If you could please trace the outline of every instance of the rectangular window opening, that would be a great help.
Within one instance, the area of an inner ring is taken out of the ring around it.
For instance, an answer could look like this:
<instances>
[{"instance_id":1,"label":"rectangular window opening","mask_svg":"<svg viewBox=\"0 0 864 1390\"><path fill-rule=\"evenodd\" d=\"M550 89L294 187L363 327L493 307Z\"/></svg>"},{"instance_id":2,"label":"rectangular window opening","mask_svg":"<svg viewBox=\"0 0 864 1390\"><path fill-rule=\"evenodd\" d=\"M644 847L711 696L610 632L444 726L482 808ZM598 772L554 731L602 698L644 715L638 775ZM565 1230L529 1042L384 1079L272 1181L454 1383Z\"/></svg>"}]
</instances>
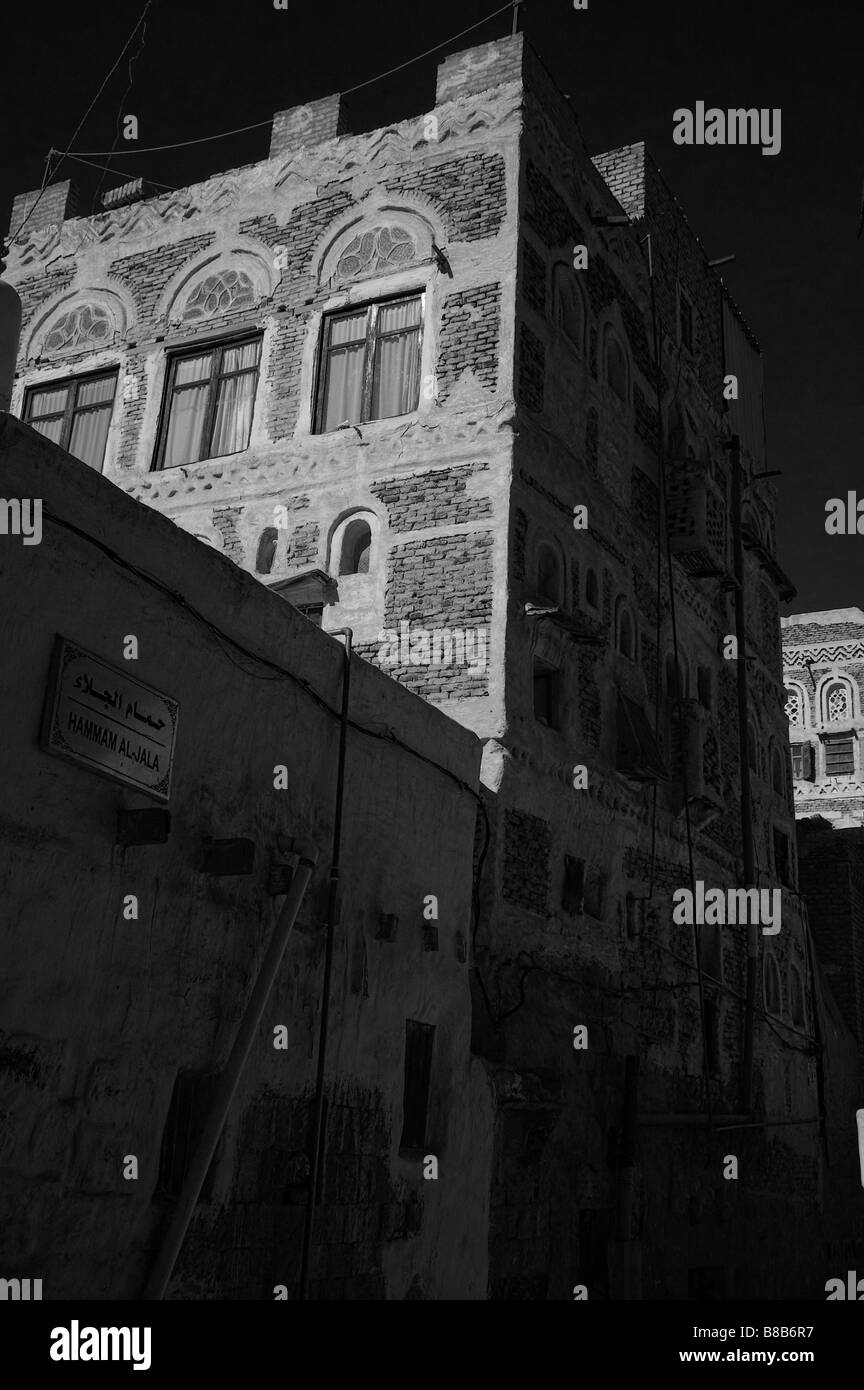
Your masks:
<instances>
[{"instance_id":1,"label":"rectangular window opening","mask_svg":"<svg viewBox=\"0 0 864 1390\"><path fill-rule=\"evenodd\" d=\"M419 1150L425 1148L435 1026L406 1019L404 1071L403 1108L403 1124L400 1149Z\"/></svg>"},{"instance_id":2,"label":"rectangular window opening","mask_svg":"<svg viewBox=\"0 0 864 1390\"><path fill-rule=\"evenodd\" d=\"M84 463L98 471L102 470L108 433L112 415L118 372L114 369L108 372L68 379L30 388L26 391L23 417L25 422Z\"/></svg>"},{"instance_id":3,"label":"rectangular window opening","mask_svg":"<svg viewBox=\"0 0 864 1390\"><path fill-rule=\"evenodd\" d=\"M855 760L854 735L846 735L826 737L824 741L825 747L825 776L850 776L855 774Z\"/></svg>"},{"instance_id":4,"label":"rectangular window opening","mask_svg":"<svg viewBox=\"0 0 864 1390\"><path fill-rule=\"evenodd\" d=\"M318 396L316 408L316 433L328 432L344 424L360 424L410 413L417 408L419 397L424 296L419 294L325 315L323 323Z\"/></svg>"},{"instance_id":5,"label":"rectangular window opening","mask_svg":"<svg viewBox=\"0 0 864 1390\"><path fill-rule=\"evenodd\" d=\"M156 469L165 469L240 452L248 447L258 378L262 339L259 335L246 340L234 340L169 356L165 398L160 427Z\"/></svg>"}]
</instances>

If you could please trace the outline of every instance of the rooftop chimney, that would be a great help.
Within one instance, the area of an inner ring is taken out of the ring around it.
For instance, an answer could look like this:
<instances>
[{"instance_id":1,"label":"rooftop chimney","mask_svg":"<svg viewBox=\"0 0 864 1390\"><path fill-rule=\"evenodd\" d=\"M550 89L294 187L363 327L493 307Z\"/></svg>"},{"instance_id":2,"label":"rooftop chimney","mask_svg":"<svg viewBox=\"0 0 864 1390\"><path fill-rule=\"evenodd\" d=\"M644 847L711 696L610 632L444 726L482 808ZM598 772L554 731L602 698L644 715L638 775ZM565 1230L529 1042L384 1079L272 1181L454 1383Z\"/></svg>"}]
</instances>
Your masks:
<instances>
[{"instance_id":1,"label":"rooftop chimney","mask_svg":"<svg viewBox=\"0 0 864 1390\"><path fill-rule=\"evenodd\" d=\"M269 158L275 158L301 147L318 144L345 133L347 122L345 106L341 94L338 93L274 114Z\"/></svg>"},{"instance_id":2,"label":"rooftop chimney","mask_svg":"<svg viewBox=\"0 0 864 1390\"><path fill-rule=\"evenodd\" d=\"M19 194L14 199L9 227L9 239L13 241L19 229L27 220L27 230L39 230L53 224L60 223L77 214L78 190L69 179L47 186L41 196L39 190Z\"/></svg>"}]
</instances>

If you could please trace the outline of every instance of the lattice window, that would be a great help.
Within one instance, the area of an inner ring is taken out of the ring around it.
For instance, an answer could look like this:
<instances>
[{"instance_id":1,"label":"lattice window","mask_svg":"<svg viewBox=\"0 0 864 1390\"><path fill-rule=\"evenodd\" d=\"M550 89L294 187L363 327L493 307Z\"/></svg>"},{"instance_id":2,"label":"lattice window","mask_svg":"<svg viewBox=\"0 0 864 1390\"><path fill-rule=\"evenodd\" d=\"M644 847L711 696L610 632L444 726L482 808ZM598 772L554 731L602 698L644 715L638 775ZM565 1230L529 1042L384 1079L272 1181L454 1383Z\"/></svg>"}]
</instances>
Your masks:
<instances>
[{"instance_id":1,"label":"lattice window","mask_svg":"<svg viewBox=\"0 0 864 1390\"><path fill-rule=\"evenodd\" d=\"M828 722L841 722L847 720L851 717L851 713L848 688L841 682L831 683L825 693L825 706Z\"/></svg>"},{"instance_id":2,"label":"lattice window","mask_svg":"<svg viewBox=\"0 0 864 1390\"><path fill-rule=\"evenodd\" d=\"M787 717L791 725L799 726L803 725L803 704L801 692L793 688L787 688L787 698L784 708Z\"/></svg>"},{"instance_id":3,"label":"lattice window","mask_svg":"<svg viewBox=\"0 0 864 1390\"><path fill-rule=\"evenodd\" d=\"M410 264L416 259L417 249L414 240L404 228L392 225L385 225L361 233L348 244L337 262L336 275L339 280L348 280L382 271L395 270Z\"/></svg>"},{"instance_id":4,"label":"lattice window","mask_svg":"<svg viewBox=\"0 0 864 1390\"><path fill-rule=\"evenodd\" d=\"M111 338L113 326L111 317L106 310L95 304L82 304L64 314L54 325L46 337L43 346L43 352L54 354L86 347L97 347L108 342Z\"/></svg>"},{"instance_id":5,"label":"lattice window","mask_svg":"<svg viewBox=\"0 0 864 1390\"><path fill-rule=\"evenodd\" d=\"M206 318L254 303L256 296L254 286L249 276L242 271L229 269L205 278L191 293L186 303L183 318L187 320Z\"/></svg>"}]
</instances>

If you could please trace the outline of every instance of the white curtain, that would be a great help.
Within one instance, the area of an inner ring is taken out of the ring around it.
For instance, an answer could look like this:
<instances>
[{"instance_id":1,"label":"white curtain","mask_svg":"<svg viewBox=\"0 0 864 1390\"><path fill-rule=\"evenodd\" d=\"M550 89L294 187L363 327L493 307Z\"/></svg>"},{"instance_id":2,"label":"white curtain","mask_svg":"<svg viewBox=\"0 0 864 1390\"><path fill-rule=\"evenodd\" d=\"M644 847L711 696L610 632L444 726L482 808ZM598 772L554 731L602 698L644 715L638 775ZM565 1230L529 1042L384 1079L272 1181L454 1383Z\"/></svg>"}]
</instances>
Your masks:
<instances>
[{"instance_id":1,"label":"white curtain","mask_svg":"<svg viewBox=\"0 0 864 1390\"><path fill-rule=\"evenodd\" d=\"M98 470L102 468L116 382L114 375L79 384L75 405L75 410L68 452Z\"/></svg>"},{"instance_id":2,"label":"white curtain","mask_svg":"<svg viewBox=\"0 0 864 1390\"><path fill-rule=\"evenodd\" d=\"M330 323L328 349L326 395L322 428L326 432L346 421L356 423L361 420L366 324L366 310L358 314L336 318Z\"/></svg>"},{"instance_id":3,"label":"white curtain","mask_svg":"<svg viewBox=\"0 0 864 1390\"><path fill-rule=\"evenodd\" d=\"M85 411L75 416L73 423L69 447L69 453L97 470L101 470L104 459L105 447L111 415L110 407Z\"/></svg>"},{"instance_id":4,"label":"white curtain","mask_svg":"<svg viewBox=\"0 0 864 1390\"><path fill-rule=\"evenodd\" d=\"M201 356L179 360L176 365L167 436L162 467L199 461L201 455L201 438L208 395L212 353Z\"/></svg>"},{"instance_id":5,"label":"white curtain","mask_svg":"<svg viewBox=\"0 0 864 1390\"><path fill-rule=\"evenodd\" d=\"M242 375L228 377L220 382L217 400L210 456L215 457L239 451L247 447L250 435L257 377L257 367L260 351L260 341L225 351L223 358L222 373L241 371Z\"/></svg>"},{"instance_id":6,"label":"white curtain","mask_svg":"<svg viewBox=\"0 0 864 1390\"><path fill-rule=\"evenodd\" d=\"M419 317L420 307L418 299L380 306L378 317L377 332L378 337L373 381L372 418L379 419L407 413L416 407L419 387Z\"/></svg>"}]
</instances>

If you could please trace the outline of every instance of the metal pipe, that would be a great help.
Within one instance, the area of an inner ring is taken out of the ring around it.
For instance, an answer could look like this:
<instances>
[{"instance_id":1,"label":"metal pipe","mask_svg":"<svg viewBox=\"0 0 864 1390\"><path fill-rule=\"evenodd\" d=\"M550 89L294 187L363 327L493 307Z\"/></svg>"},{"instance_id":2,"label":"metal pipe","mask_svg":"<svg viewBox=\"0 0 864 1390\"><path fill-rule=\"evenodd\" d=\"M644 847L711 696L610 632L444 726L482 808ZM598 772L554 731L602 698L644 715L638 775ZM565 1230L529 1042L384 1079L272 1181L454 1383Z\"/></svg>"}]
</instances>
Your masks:
<instances>
[{"instance_id":1,"label":"metal pipe","mask_svg":"<svg viewBox=\"0 0 864 1390\"><path fill-rule=\"evenodd\" d=\"M318 857L317 847L303 844L299 851L299 862L281 910L267 951L256 979L225 1068L220 1078L212 1106L197 1144L167 1231L151 1271L142 1297L146 1300L159 1300L163 1298L190 1223L201 1189L221 1135L242 1071L254 1040L288 940Z\"/></svg>"},{"instance_id":2,"label":"metal pipe","mask_svg":"<svg viewBox=\"0 0 864 1390\"><path fill-rule=\"evenodd\" d=\"M737 652L737 699L740 773L740 807L742 834L743 886L748 888L756 884L750 777L748 727L748 705L745 595L744 586L745 576L742 533L742 491L740 441L737 434L733 434L728 444L731 469L731 517L733 536L733 570L736 583L734 599ZM748 925L745 1017L739 1095L739 1106L749 1115L752 1110L752 1094L756 997L759 950L758 924L751 921Z\"/></svg>"},{"instance_id":3,"label":"metal pipe","mask_svg":"<svg viewBox=\"0 0 864 1390\"><path fill-rule=\"evenodd\" d=\"M692 1127L703 1126L717 1131L747 1128L770 1128L788 1125L811 1124L821 1123L821 1116L800 1117L789 1119L752 1121L748 1115L715 1116L712 1124L706 1114L663 1114L656 1114L642 1114L638 1116L638 1124L643 1127Z\"/></svg>"},{"instance_id":4,"label":"metal pipe","mask_svg":"<svg viewBox=\"0 0 864 1390\"><path fill-rule=\"evenodd\" d=\"M304 1226L298 1299L302 1301L308 1298L310 1260L315 1208L321 1173L326 1052L328 1035L330 995L335 932L339 917L339 881L346 750L350 693L350 665L353 633L350 627L332 631L331 636L343 635L345 639L336 793L326 927L324 971L323 976L315 1095L312 1130L309 1183Z\"/></svg>"}]
</instances>

